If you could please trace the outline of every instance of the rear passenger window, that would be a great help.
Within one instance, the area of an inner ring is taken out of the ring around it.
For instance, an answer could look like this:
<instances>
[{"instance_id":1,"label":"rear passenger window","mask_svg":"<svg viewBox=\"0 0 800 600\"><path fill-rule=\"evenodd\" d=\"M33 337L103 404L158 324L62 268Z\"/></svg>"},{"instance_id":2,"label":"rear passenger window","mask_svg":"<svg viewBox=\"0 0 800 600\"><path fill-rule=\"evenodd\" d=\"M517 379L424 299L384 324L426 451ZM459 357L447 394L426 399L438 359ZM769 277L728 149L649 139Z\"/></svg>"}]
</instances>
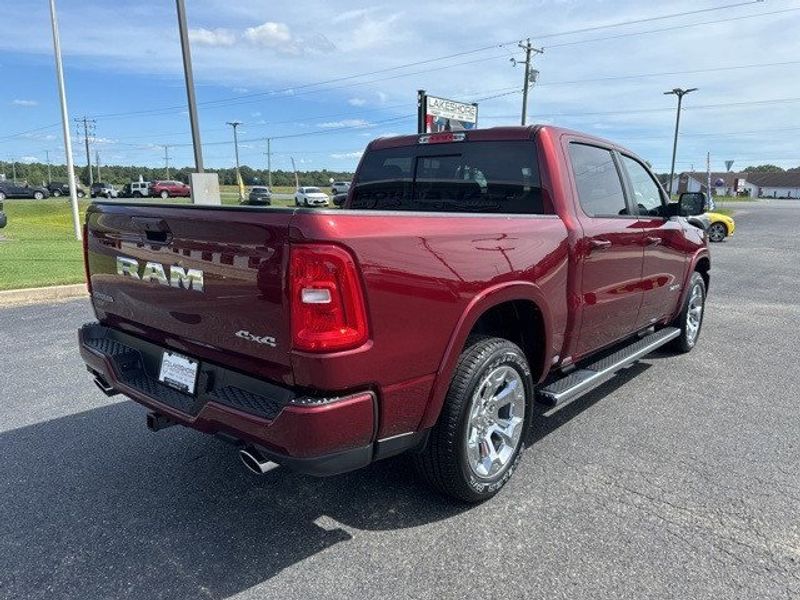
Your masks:
<instances>
[{"instance_id":1,"label":"rear passenger window","mask_svg":"<svg viewBox=\"0 0 800 600\"><path fill-rule=\"evenodd\" d=\"M576 143L570 143L569 152L578 193L579 201L584 212L591 217L602 217L624 215L629 215L619 174L610 151L599 147Z\"/></svg>"}]
</instances>

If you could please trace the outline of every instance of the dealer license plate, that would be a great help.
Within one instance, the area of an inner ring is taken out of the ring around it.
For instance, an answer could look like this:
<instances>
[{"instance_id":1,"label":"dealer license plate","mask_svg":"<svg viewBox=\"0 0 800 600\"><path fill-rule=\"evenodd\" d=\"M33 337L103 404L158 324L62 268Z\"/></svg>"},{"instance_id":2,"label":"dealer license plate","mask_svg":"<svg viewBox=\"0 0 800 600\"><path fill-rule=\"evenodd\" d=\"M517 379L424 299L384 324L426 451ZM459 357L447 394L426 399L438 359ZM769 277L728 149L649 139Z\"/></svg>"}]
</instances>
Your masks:
<instances>
[{"instance_id":1,"label":"dealer license plate","mask_svg":"<svg viewBox=\"0 0 800 600\"><path fill-rule=\"evenodd\" d=\"M198 361L170 351L166 351L163 353L159 377L159 381L169 386L188 394L194 394L195 390L198 368Z\"/></svg>"}]
</instances>

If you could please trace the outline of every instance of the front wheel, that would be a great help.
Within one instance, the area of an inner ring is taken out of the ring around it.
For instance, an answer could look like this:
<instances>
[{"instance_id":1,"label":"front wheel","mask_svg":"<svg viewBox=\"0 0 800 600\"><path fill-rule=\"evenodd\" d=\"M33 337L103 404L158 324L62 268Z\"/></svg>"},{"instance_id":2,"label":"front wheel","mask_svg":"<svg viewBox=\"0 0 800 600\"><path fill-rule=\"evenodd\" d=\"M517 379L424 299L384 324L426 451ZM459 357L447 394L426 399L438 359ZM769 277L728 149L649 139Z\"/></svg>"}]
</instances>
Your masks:
<instances>
[{"instance_id":1,"label":"front wheel","mask_svg":"<svg viewBox=\"0 0 800 600\"><path fill-rule=\"evenodd\" d=\"M164 190L160 193L160 197L163 199L165 199L169 198L169 192L165 190Z\"/></svg>"},{"instance_id":2,"label":"front wheel","mask_svg":"<svg viewBox=\"0 0 800 600\"><path fill-rule=\"evenodd\" d=\"M82 191L78 191L77 193L77 197L79 198L83 198L85 197L85 193Z\"/></svg>"},{"instance_id":3,"label":"front wheel","mask_svg":"<svg viewBox=\"0 0 800 600\"><path fill-rule=\"evenodd\" d=\"M38 200L42 200L44 198L44 194L42 192L38 191L34 193L34 199Z\"/></svg>"},{"instance_id":4,"label":"front wheel","mask_svg":"<svg viewBox=\"0 0 800 600\"><path fill-rule=\"evenodd\" d=\"M689 289L681 312L673 324L681 330L680 335L671 343L676 351L683 353L691 351L697 343L703 322L704 308L706 297L706 287L705 282L701 274L695 271L690 280Z\"/></svg>"},{"instance_id":5,"label":"front wheel","mask_svg":"<svg viewBox=\"0 0 800 600\"><path fill-rule=\"evenodd\" d=\"M709 226L708 230L708 234L710 241L715 242L720 242L724 240L727 235L727 228L724 223L720 222L715 222Z\"/></svg>"},{"instance_id":6,"label":"front wheel","mask_svg":"<svg viewBox=\"0 0 800 600\"><path fill-rule=\"evenodd\" d=\"M480 336L469 339L457 365L439 420L432 430L426 447L416 458L416 465L423 478L438 491L465 502L476 503L489 499L507 483L519 463L524 447L524 435L530 423L533 392L530 369L524 354L518 346L503 338Z\"/></svg>"},{"instance_id":7,"label":"front wheel","mask_svg":"<svg viewBox=\"0 0 800 600\"><path fill-rule=\"evenodd\" d=\"M5 200L7 196L6 195L4 192L0 191L0 201Z\"/></svg>"},{"instance_id":8,"label":"front wheel","mask_svg":"<svg viewBox=\"0 0 800 600\"><path fill-rule=\"evenodd\" d=\"M52 196L57 198L61 196L61 191L59 190L55 190L52 192Z\"/></svg>"}]
</instances>

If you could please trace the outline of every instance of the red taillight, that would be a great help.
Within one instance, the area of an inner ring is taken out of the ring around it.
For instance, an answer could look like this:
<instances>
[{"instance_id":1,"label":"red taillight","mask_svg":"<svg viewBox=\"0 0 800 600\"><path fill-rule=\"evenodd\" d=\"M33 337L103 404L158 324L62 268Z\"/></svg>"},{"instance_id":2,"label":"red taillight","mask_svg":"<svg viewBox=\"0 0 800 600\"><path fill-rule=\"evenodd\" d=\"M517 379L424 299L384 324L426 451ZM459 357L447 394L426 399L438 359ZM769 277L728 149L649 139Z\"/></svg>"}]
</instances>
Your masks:
<instances>
[{"instance_id":1,"label":"red taillight","mask_svg":"<svg viewBox=\"0 0 800 600\"><path fill-rule=\"evenodd\" d=\"M87 290L90 296L92 292L91 281L91 277L88 258L88 252L89 232L88 223L84 223L83 228L83 240L82 238L83 254Z\"/></svg>"},{"instance_id":2,"label":"red taillight","mask_svg":"<svg viewBox=\"0 0 800 600\"><path fill-rule=\"evenodd\" d=\"M354 260L347 251L337 246L323 244L291 245L290 256L289 277L291 304L291 326L294 349L313 352L329 352L354 348L364 343L368 338L367 318L359 276Z\"/></svg>"}]
</instances>

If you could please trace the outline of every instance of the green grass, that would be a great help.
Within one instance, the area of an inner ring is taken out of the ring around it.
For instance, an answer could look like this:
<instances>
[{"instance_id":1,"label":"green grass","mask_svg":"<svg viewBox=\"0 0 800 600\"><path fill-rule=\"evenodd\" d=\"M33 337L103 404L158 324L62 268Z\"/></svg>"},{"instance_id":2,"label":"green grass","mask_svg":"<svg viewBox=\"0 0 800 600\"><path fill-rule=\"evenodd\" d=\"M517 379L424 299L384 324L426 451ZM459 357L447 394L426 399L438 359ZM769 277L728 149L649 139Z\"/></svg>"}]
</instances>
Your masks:
<instances>
[{"instance_id":1,"label":"green grass","mask_svg":"<svg viewBox=\"0 0 800 600\"><path fill-rule=\"evenodd\" d=\"M712 212L725 215L731 217L735 214L735 210L728 208L720 208L718 205L717 208L713 211Z\"/></svg>"},{"instance_id":2,"label":"green grass","mask_svg":"<svg viewBox=\"0 0 800 600\"><path fill-rule=\"evenodd\" d=\"M4 208L8 218L8 226L0 231L0 289L12 289L84 282L84 269L81 243L76 240L74 236L69 202L61 199L39 201L22 201L6 200ZM80 202L82 223L88 202Z\"/></svg>"},{"instance_id":3,"label":"green grass","mask_svg":"<svg viewBox=\"0 0 800 600\"><path fill-rule=\"evenodd\" d=\"M0 290L79 283L85 280L81 243L74 238L69 200L52 198L43 201L21 200L4 200L4 209L8 218L8 226L0 231ZM223 205L238 205L238 192L236 186L220 186ZM273 206L289 206L294 204L293 200L273 199ZM294 194L294 187L279 187L273 188L277 193ZM87 200L80 202L81 223L85 222L85 211L89 204ZM188 203L189 199L170 199L167 203ZM165 203L159 198L142 200L155 203Z\"/></svg>"}]
</instances>

